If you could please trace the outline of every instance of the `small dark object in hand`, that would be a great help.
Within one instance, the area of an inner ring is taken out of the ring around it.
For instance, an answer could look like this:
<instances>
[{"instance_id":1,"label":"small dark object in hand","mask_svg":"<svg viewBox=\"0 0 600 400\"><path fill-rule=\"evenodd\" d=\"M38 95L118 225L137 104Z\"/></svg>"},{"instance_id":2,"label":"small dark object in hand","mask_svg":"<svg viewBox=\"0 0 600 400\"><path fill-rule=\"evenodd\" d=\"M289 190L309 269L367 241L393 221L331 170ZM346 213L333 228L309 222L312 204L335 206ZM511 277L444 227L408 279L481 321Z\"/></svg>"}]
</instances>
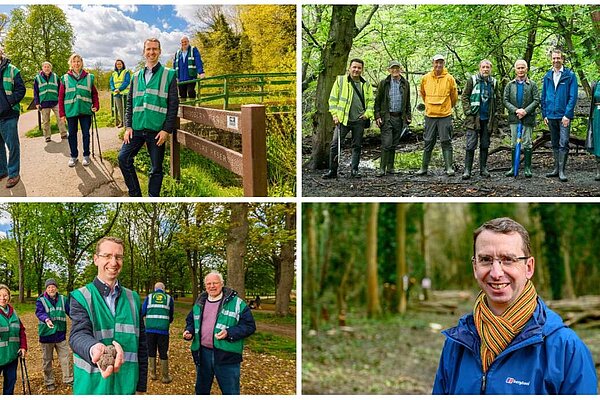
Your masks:
<instances>
[{"instance_id":1,"label":"small dark object in hand","mask_svg":"<svg viewBox=\"0 0 600 400\"><path fill-rule=\"evenodd\" d=\"M102 370L106 370L108 366L110 366L114 365L117 352L116 353L116 348L112 345L110 345L105 347L104 353L101 357L97 364L100 369Z\"/></svg>"}]
</instances>

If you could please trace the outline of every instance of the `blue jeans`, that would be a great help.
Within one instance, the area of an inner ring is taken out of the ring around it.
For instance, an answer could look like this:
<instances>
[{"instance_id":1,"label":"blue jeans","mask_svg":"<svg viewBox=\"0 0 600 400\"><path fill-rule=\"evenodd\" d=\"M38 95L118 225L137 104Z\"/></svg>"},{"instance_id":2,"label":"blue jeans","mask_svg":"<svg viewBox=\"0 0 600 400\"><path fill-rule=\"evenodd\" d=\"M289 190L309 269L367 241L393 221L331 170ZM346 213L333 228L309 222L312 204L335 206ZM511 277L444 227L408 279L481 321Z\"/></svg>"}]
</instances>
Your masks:
<instances>
[{"instance_id":1,"label":"blue jeans","mask_svg":"<svg viewBox=\"0 0 600 400\"><path fill-rule=\"evenodd\" d=\"M78 121L81 127L83 143L83 156L90 156L90 130L92 119L92 115L78 115L78 116L67 118L68 130L68 139L70 150L70 155L73 159L78 157L78 141L77 137L78 125Z\"/></svg>"},{"instance_id":2,"label":"blue jeans","mask_svg":"<svg viewBox=\"0 0 600 400\"><path fill-rule=\"evenodd\" d=\"M17 371L18 357L12 362L0 367L0 373L4 376L3 389L3 395L14 395L14 388L16 383L17 377Z\"/></svg>"},{"instance_id":3,"label":"blue jeans","mask_svg":"<svg viewBox=\"0 0 600 400\"><path fill-rule=\"evenodd\" d=\"M18 117L2 120L0 120L0 177L8 174L9 178L15 177L20 174L20 145L17 126L18 121ZM9 157L7 162L6 148L8 147Z\"/></svg>"},{"instance_id":4,"label":"blue jeans","mask_svg":"<svg viewBox=\"0 0 600 400\"><path fill-rule=\"evenodd\" d=\"M126 184L128 188L130 197L141 197L142 194L134 164L135 157L144 144L146 143L152 166L149 179L148 190L150 197L159 197L163 178L163 162L165 154L165 144L158 146L156 137L159 132L145 130L139 131L134 130L129 143L124 143L121 148L118 158L120 167Z\"/></svg>"},{"instance_id":5,"label":"blue jeans","mask_svg":"<svg viewBox=\"0 0 600 400\"><path fill-rule=\"evenodd\" d=\"M569 138L571 122L567 127L563 126L561 119L548 119L548 126L550 131L551 137L551 141L553 150L558 150L561 152L569 153Z\"/></svg>"},{"instance_id":6,"label":"blue jeans","mask_svg":"<svg viewBox=\"0 0 600 400\"><path fill-rule=\"evenodd\" d=\"M196 369L197 377L195 387L195 391L197 395L205 394L209 395L214 377L216 376L219 386L223 395L240 395L240 363L228 364L214 364L214 350L205 347L201 347L200 365L196 365Z\"/></svg>"}]
</instances>

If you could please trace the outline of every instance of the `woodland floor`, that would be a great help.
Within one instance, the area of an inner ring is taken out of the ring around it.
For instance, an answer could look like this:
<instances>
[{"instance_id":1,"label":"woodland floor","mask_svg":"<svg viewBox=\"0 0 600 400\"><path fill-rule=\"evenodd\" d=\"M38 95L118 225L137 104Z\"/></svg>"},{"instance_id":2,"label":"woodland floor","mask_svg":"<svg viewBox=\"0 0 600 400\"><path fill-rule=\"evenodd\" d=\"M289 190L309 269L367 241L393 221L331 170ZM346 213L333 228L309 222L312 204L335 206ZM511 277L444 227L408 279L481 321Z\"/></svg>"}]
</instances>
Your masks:
<instances>
[{"instance_id":1,"label":"woodland floor","mask_svg":"<svg viewBox=\"0 0 600 400\"><path fill-rule=\"evenodd\" d=\"M258 349L253 349L252 340L247 340L245 347L241 369L241 394L257 394L266 395L296 394L296 365L295 354L277 355ZM163 384L158 380L148 380L148 387L147 394L172 395L194 394L194 387L196 374L189 348L190 343L185 341L180 337L185 325L185 318L190 308L176 306L175 319L170 328L170 344L169 349L170 371L173 381L169 384ZM62 383L62 374L55 353L53 366L57 391L47 393L43 379L41 351L37 334L37 319L33 312L19 314L26 329L29 349L26 360L32 395L56 394L57 395L72 394L71 387ZM265 335L262 339L267 340L274 337L285 337L288 342L292 340L295 345L295 325L285 323L279 324L268 318L269 323L257 321L257 334L261 333ZM15 394L23 394L20 369L18 369ZM253 313L273 314L272 306L264 305L262 310L253 310ZM210 394L220 394L216 379Z\"/></svg>"},{"instance_id":2,"label":"woodland floor","mask_svg":"<svg viewBox=\"0 0 600 400\"><path fill-rule=\"evenodd\" d=\"M302 359L302 394L431 394L434 380L444 340L441 330L455 326L461 314L468 313L473 301L467 301L460 307L460 311L455 314L438 314L410 311L403 317L389 316L381 320L367 320L364 315L347 314L347 325L352 328L353 332L343 332L338 329L327 331L330 327L323 323L320 332L311 334L303 327ZM575 330L591 351L596 364L597 373L600 372L600 329ZM441 329L430 325L432 323L441 325Z\"/></svg>"},{"instance_id":3,"label":"woodland floor","mask_svg":"<svg viewBox=\"0 0 600 400\"><path fill-rule=\"evenodd\" d=\"M480 178L478 165L479 151L476 151L471 180L465 180L461 178L464 171L465 139L464 132L457 129L453 140L455 177L445 177L439 141L436 145L427 177L415 175L421 164L423 145L422 138L412 134L398 145L396 159L396 168L400 168L401 173L378 178L375 175L380 155L380 136L371 134L364 138L360 167L360 171L363 177L359 179L350 178L350 162L351 152L349 139L342 145L341 166L338 179L324 180L320 177L327 170L311 170L304 165L302 171L302 196L308 197L489 197L600 197L600 182L594 180L596 164L594 158L582 148L578 149L571 145L566 172L568 182L561 182L556 178L548 178L544 175L551 170L553 165L552 151L548 143L534 151L532 159L533 178L525 178L522 174L523 162L520 167L520 174L517 178L504 176L511 163L511 153L507 150L493 151L505 145L502 138L493 135L488 160L488 168L491 174L490 178ZM311 155L312 137L303 137L303 159L305 163ZM413 160L409 166L399 166L400 157Z\"/></svg>"}]
</instances>

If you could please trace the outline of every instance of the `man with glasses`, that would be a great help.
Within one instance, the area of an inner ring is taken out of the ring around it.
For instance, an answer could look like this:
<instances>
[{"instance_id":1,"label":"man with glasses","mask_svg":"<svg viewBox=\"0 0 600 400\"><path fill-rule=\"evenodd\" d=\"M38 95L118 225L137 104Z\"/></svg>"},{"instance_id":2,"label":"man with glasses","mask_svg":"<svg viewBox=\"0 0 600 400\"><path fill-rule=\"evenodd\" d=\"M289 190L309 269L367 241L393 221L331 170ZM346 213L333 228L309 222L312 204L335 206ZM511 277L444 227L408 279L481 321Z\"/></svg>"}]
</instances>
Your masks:
<instances>
[{"instance_id":1,"label":"man with glasses","mask_svg":"<svg viewBox=\"0 0 600 400\"><path fill-rule=\"evenodd\" d=\"M597 394L597 380L594 364L589 350L572 330L565 326L560 316L548 308L539 297L531 280L534 274L535 260L531 253L529 235L523 226L508 218L498 218L485 223L474 232L474 239L472 264L475 278L482 290L477 297L473 312L461 318L457 326L442 332L447 337L442 353L433 388L433 394Z\"/></svg>"},{"instance_id":2,"label":"man with glasses","mask_svg":"<svg viewBox=\"0 0 600 400\"><path fill-rule=\"evenodd\" d=\"M192 340L191 349L197 372L195 391L196 395L205 394L209 396L215 375L223 395L240 395L240 366L242 359L244 340L256 330L255 322L249 307L237 294L235 290L225 287L222 275L216 271L211 271L206 276L204 280L206 291L201 294L186 318L186 327L182 337L186 340Z\"/></svg>"},{"instance_id":3,"label":"man with glasses","mask_svg":"<svg viewBox=\"0 0 600 400\"><path fill-rule=\"evenodd\" d=\"M72 292L70 306L72 325L71 335L69 341L74 354L74 379L73 394L101 395L112 394L129 395L146 391L147 381L148 359L145 329L141 313L141 302L137 293L123 287L118 280L124 261L124 245L121 239L113 237L104 237L98 241L93 259L98 269L98 274L94 281ZM113 365L109 362L105 367L101 367L106 358L105 353L109 344L116 348Z\"/></svg>"}]
</instances>

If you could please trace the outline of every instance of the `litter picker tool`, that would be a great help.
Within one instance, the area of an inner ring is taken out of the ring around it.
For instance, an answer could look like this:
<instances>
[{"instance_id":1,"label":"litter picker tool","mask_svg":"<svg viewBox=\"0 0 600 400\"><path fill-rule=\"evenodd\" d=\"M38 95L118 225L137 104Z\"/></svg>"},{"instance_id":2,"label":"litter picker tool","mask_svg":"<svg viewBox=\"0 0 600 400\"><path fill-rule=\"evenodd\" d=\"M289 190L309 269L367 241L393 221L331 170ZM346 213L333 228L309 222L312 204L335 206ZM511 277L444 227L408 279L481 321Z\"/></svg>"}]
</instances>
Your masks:
<instances>
[{"instance_id":1,"label":"litter picker tool","mask_svg":"<svg viewBox=\"0 0 600 400\"><path fill-rule=\"evenodd\" d=\"M92 115L93 118L94 128L98 145L99 155L101 162L103 161L100 144L99 132L97 124L96 114L95 111ZM92 134L92 155L95 159L94 148L94 141L93 132Z\"/></svg>"},{"instance_id":2,"label":"litter picker tool","mask_svg":"<svg viewBox=\"0 0 600 400\"><path fill-rule=\"evenodd\" d=\"M518 177L518 172L520 161L521 149L522 135L523 125L520 121L517 127L517 137L515 151L513 170L514 170L514 177Z\"/></svg>"}]
</instances>

